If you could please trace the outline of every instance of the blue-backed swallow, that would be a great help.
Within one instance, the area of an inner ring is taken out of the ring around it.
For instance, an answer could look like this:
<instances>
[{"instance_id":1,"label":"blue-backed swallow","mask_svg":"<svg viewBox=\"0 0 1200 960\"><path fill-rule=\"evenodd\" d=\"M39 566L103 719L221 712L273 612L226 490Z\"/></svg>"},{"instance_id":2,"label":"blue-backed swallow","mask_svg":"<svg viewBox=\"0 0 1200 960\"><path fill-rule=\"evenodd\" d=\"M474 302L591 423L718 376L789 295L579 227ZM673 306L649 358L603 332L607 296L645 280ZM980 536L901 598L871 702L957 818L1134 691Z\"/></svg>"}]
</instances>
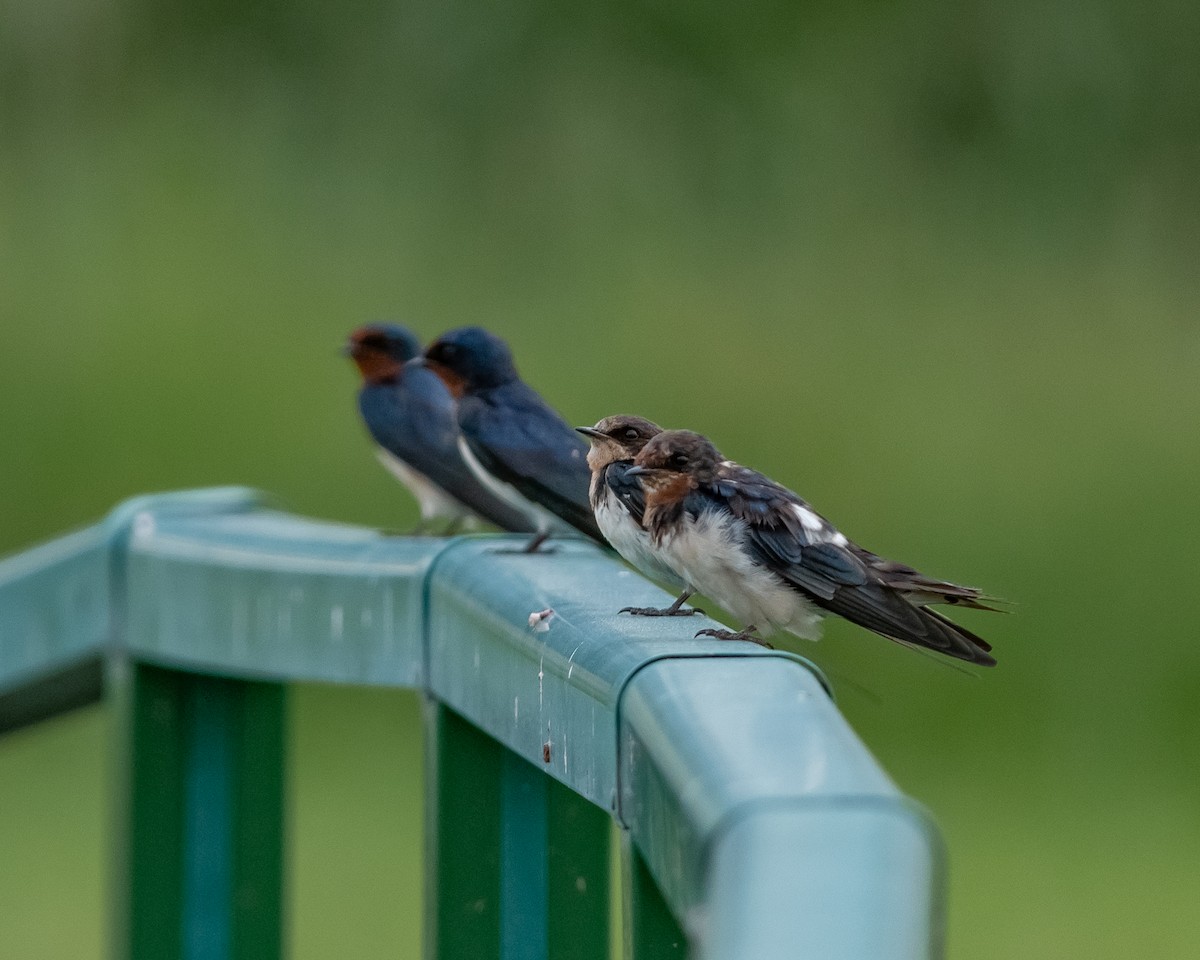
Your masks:
<instances>
[{"instance_id":1,"label":"blue-backed swallow","mask_svg":"<svg viewBox=\"0 0 1200 960\"><path fill-rule=\"evenodd\" d=\"M423 363L439 375L458 404L458 422L461 432L460 449L467 464L490 490L522 513L538 532L526 551L535 552L547 536L578 531L604 545L605 541L593 516L588 497L590 474L585 457L588 447L570 426L531 388L520 379L510 351L504 340L480 328L468 326L445 333L426 349Z\"/></svg>"},{"instance_id":2,"label":"blue-backed swallow","mask_svg":"<svg viewBox=\"0 0 1200 960\"><path fill-rule=\"evenodd\" d=\"M592 445L586 458L591 471L589 498L597 524L608 541L624 559L651 579L679 592L678 598L667 608L627 607L619 611L641 616L691 616L699 611L682 607L693 592L652 546L649 534L643 526L644 501L642 487L637 481L627 482L623 476L633 465L633 460L650 439L662 432L661 426L637 416L616 415L604 418L591 427L576 427L577 431L587 437Z\"/></svg>"},{"instance_id":3,"label":"blue-backed swallow","mask_svg":"<svg viewBox=\"0 0 1200 960\"><path fill-rule=\"evenodd\" d=\"M412 493L419 505L423 526L442 518L453 528L476 517L513 532L534 532L525 515L495 496L478 481L462 459L457 443L459 434L453 399L439 378L430 371L405 364L421 354L421 344L410 330L394 324L374 324L361 327L350 335L346 348L362 375L363 384L358 393L358 406L369 433L378 445L377 457Z\"/></svg>"},{"instance_id":4,"label":"blue-backed swallow","mask_svg":"<svg viewBox=\"0 0 1200 960\"><path fill-rule=\"evenodd\" d=\"M642 484L645 504L643 523L659 556L689 585L717 602L747 626L741 631L706 630L699 632L723 639L745 639L762 643L755 631L768 635L781 629L806 639L818 639L821 616L831 612L901 644L922 647L982 666L995 665L987 642L929 607L933 603L988 609L981 591L923 575L911 567L885 559L854 544L796 494L755 471L723 458L708 439L692 431L664 431L645 444L624 480Z\"/></svg>"}]
</instances>

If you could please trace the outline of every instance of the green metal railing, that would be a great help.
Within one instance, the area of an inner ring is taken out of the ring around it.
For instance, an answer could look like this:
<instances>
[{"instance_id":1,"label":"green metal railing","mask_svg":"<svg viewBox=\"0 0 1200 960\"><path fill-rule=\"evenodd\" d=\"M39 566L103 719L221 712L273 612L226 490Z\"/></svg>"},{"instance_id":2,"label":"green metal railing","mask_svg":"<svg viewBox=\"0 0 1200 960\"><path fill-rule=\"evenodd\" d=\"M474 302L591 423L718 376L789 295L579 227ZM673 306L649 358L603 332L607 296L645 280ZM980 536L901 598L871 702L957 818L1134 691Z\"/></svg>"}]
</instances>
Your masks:
<instances>
[{"instance_id":1,"label":"green metal railing","mask_svg":"<svg viewBox=\"0 0 1200 960\"><path fill-rule=\"evenodd\" d=\"M626 958L924 958L941 956L940 841L926 814L901 796L840 716L815 671L795 655L692 637L697 622L616 617L621 605L662 603L662 593L589 543L560 543L552 554L517 555L509 538L409 539L287 515L242 488L143 497L118 507L103 523L0 562L0 732L103 698L117 711L120 743L112 900L115 957L148 960L280 957L282 945L284 707L288 682L375 684L424 691L427 766L425 954L443 960L606 960L609 956L609 842L612 819L621 827ZM530 614L549 608L555 615L540 624Z\"/></svg>"}]
</instances>

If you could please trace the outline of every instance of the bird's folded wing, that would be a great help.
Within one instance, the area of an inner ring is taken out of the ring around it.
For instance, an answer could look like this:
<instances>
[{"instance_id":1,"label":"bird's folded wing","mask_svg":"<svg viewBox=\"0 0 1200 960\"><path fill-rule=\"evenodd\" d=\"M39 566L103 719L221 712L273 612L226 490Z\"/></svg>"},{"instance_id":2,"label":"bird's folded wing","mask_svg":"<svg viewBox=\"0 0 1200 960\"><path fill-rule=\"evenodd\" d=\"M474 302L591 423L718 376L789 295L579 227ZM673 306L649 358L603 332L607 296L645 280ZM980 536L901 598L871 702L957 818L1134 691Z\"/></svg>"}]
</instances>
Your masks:
<instances>
[{"instance_id":1,"label":"bird's folded wing","mask_svg":"<svg viewBox=\"0 0 1200 960\"><path fill-rule=\"evenodd\" d=\"M605 469L603 480L628 511L633 520L640 526L643 524L645 509L645 493L639 478L628 476L628 471L633 468L632 462L617 461L608 465Z\"/></svg>"},{"instance_id":2,"label":"bird's folded wing","mask_svg":"<svg viewBox=\"0 0 1200 960\"><path fill-rule=\"evenodd\" d=\"M908 601L897 588L886 582L866 559L875 556L851 543L793 492L752 471L738 467L736 475L721 476L712 488L744 526L745 546L756 561L811 597L819 606L891 639L933 649L975 663L991 663L990 646L978 636L930 610Z\"/></svg>"},{"instance_id":3,"label":"bird's folded wing","mask_svg":"<svg viewBox=\"0 0 1200 960\"><path fill-rule=\"evenodd\" d=\"M360 406L374 439L385 449L415 469L479 516L503 529L515 532L532 532L534 527L524 515L499 499L482 486L463 461L457 446L459 430L455 419L453 405L434 375L428 371L411 368L406 377L404 388L373 391L360 396Z\"/></svg>"},{"instance_id":4,"label":"bird's folded wing","mask_svg":"<svg viewBox=\"0 0 1200 960\"><path fill-rule=\"evenodd\" d=\"M1003 604L1002 600L984 595L979 588L962 585L928 576L905 564L883 558L856 545L852 545L854 551L884 583L908 595L909 600L920 604L941 603L975 609L994 611L1003 609L992 604Z\"/></svg>"},{"instance_id":5,"label":"bird's folded wing","mask_svg":"<svg viewBox=\"0 0 1200 960\"><path fill-rule=\"evenodd\" d=\"M538 400L519 396L506 403L465 400L459 416L463 434L482 466L499 479L509 483L521 494L602 543L606 542L595 522L589 500L590 471L586 461L587 446L564 420Z\"/></svg>"},{"instance_id":6,"label":"bird's folded wing","mask_svg":"<svg viewBox=\"0 0 1200 960\"><path fill-rule=\"evenodd\" d=\"M762 475L743 467L726 468L712 486L713 492L743 525L746 547L756 561L818 598L831 599L839 587L865 584L870 577L868 567L846 547L849 543L834 528L794 493Z\"/></svg>"}]
</instances>

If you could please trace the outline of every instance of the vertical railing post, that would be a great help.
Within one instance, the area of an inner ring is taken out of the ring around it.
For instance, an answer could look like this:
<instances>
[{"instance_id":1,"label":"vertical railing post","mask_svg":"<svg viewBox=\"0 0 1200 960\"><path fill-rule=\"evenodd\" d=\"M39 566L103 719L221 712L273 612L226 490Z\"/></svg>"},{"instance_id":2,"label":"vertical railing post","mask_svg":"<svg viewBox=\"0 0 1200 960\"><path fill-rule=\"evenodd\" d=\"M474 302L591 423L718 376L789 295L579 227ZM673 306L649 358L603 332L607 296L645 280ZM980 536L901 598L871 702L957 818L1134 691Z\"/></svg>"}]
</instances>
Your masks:
<instances>
[{"instance_id":1,"label":"vertical railing post","mask_svg":"<svg viewBox=\"0 0 1200 960\"><path fill-rule=\"evenodd\" d=\"M500 810L501 748L443 705L427 699L424 718L426 768L424 932L423 950L427 960L463 960L499 956Z\"/></svg>"},{"instance_id":2,"label":"vertical railing post","mask_svg":"<svg viewBox=\"0 0 1200 960\"><path fill-rule=\"evenodd\" d=\"M592 804L549 776L540 773L546 783L549 826L547 851L549 880L548 887L548 960L608 960L610 935L609 880L612 818L607 812Z\"/></svg>"},{"instance_id":3,"label":"vertical railing post","mask_svg":"<svg viewBox=\"0 0 1200 960\"><path fill-rule=\"evenodd\" d=\"M426 707L427 763L425 953L428 960L476 960L488 957L518 960L608 960L608 816L444 706L431 700Z\"/></svg>"},{"instance_id":4,"label":"vertical railing post","mask_svg":"<svg viewBox=\"0 0 1200 960\"><path fill-rule=\"evenodd\" d=\"M108 692L117 717L119 743L114 773L115 861L112 922L115 960L277 960L282 955L282 903L284 692L282 685L199 676L118 660L108 667Z\"/></svg>"},{"instance_id":5,"label":"vertical railing post","mask_svg":"<svg viewBox=\"0 0 1200 960\"><path fill-rule=\"evenodd\" d=\"M621 830L624 955L628 960L666 960L685 957L687 952L685 936L668 907L644 860L632 840L629 831Z\"/></svg>"}]
</instances>

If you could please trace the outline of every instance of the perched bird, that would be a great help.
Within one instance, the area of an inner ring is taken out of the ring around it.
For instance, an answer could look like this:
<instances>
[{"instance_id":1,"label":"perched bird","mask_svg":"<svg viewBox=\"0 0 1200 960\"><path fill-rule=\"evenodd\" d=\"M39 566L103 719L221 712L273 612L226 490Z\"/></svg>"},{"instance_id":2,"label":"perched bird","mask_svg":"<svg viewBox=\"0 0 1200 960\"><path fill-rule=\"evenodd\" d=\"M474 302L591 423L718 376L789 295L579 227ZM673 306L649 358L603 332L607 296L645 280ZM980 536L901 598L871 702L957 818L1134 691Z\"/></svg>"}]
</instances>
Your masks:
<instances>
[{"instance_id":1,"label":"perched bird","mask_svg":"<svg viewBox=\"0 0 1200 960\"><path fill-rule=\"evenodd\" d=\"M747 626L739 633L709 629L696 634L763 642L753 634L784 630L806 639L817 639L821 616L832 612L890 639L984 666L994 665L989 643L928 607L935 602L991 610L979 590L928 577L910 567L887 560L852 543L799 496L757 472L723 458L708 439L695 432L664 431L646 443L625 477L643 485L645 509L642 522L656 551L689 586L714 599Z\"/></svg>"},{"instance_id":2,"label":"perched bird","mask_svg":"<svg viewBox=\"0 0 1200 960\"><path fill-rule=\"evenodd\" d=\"M538 532L526 550L534 553L549 535L580 532L603 544L604 538L596 523L588 498L590 472L585 459L587 445L541 397L520 379L507 343L477 326L448 331L426 349L423 364L439 375L458 403L459 446L464 459L481 482L525 517Z\"/></svg>"},{"instance_id":3,"label":"perched bird","mask_svg":"<svg viewBox=\"0 0 1200 960\"><path fill-rule=\"evenodd\" d=\"M680 591L678 598L667 608L627 607L619 611L641 616L691 616L699 611L682 607L693 592L652 546L649 535L642 525L644 506L642 486L635 480L626 480L624 475L632 467L634 458L650 439L663 431L658 425L641 417L618 415L605 418L591 427L576 427L577 431L587 437L592 445L586 458L591 471L589 498L597 524L608 541L623 558L651 579Z\"/></svg>"},{"instance_id":4,"label":"perched bird","mask_svg":"<svg viewBox=\"0 0 1200 960\"><path fill-rule=\"evenodd\" d=\"M371 324L352 332L345 349L360 371L363 382L358 394L358 406L369 433L378 445L377 457L413 494L419 505L423 526L443 518L452 529L476 516L512 532L531 532L535 529L523 515L485 488L465 464L458 449L458 430L453 399L439 378L430 371L405 364L421 352L420 342L409 330L393 324Z\"/></svg>"}]
</instances>

